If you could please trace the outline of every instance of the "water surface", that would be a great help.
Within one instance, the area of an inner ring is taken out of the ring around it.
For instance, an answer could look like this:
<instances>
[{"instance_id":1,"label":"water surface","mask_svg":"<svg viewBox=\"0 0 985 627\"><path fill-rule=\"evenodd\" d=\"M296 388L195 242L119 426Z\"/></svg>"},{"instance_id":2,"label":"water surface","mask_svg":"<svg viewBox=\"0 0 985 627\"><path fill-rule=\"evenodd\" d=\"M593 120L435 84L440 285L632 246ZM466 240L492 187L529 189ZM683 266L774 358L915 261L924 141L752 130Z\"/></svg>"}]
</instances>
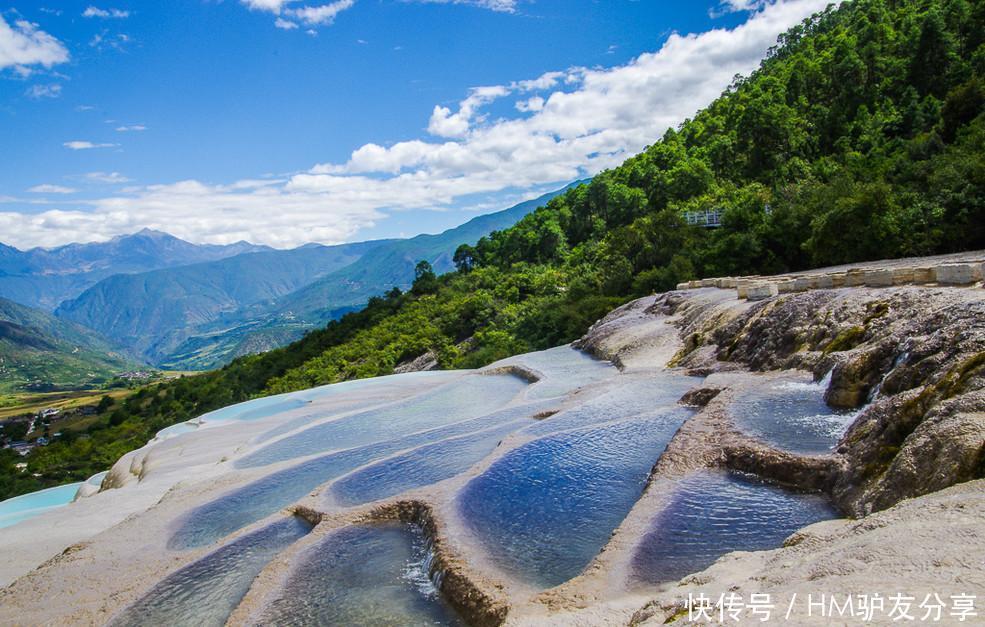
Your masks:
<instances>
[{"instance_id":1,"label":"water surface","mask_svg":"<svg viewBox=\"0 0 985 627\"><path fill-rule=\"evenodd\" d=\"M46 489L14 497L0 502L0 528L8 527L66 505L72 502L79 488L84 482L78 482Z\"/></svg>"},{"instance_id":2,"label":"water surface","mask_svg":"<svg viewBox=\"0 0 985 627\"><path fill-rule=\"evenodd\" d=\"M722 472L702 472L682 480L669 505L653 521L651 529L643 538L632 563L633 577L640 583L653 584L676 580L706 568L725 553L737 550L749 551L776 548L794 531L815 522L836 517L836 513L825 498L819 495L794 493L747 475Z\"/></svg>"},{"instance_id":3,"label":"water surface","mask_svg":"<svg viewBox=\"0 0 985 627\"><path fill-rule=\"evenodd\" d=\"M406 401L354 414L314 426L271 443L236 462L236 467L254 467L308 455L361 446L476 417L489 413L507 404L527 385L526 381L511 375L469 375Z\"/></svg>"},{"instance_id":4,"label":"water surface","mask_svg":"<svg viewBox=\"0 0 985 627\"><path fill-rule=\"evenodd\" d=\"M347 527L332 534L303 555L287 580L283 591L262 614L258 624L303 626L335 625L375 627L421 625L466 625L440 596L428 578L426 545L417 527L399 523Z\"/></svg>"},{"instance_id":5,"label":"water surface","mask_svg":"<svg viewBox=\"0 0 985 627\"><path fill-rule=\"evenodd\" d=\"M648 373L644 375L618 375L598 390L593 390L592 396L583 397L576 406L551 417L526 430L532 434L541 435L618 420L655 411L679 411L683 415L689 415L690 411L678 407L677 402L683 394L700 382L700 378L681 375L676 373Z\"/></svg>"},{"instance_id":6,"label":"water surface","mask_svg":"<svg viewBox=\"0 0 985 627\"><path fill-rule=\"evenodd\" d=\"M577 575L599 551L639 497L651 468L686 417L686 413L674 410L665 414L657 414L591 428L550 435L523 445L505 455L465 486L459 498L460 512L494 562L507 573L533 585L546 588L557 585Z\"/></svg>"},{"instance_id":7,"label":"water surface","mask_svg":"<svg viewBox=\"0 0 985 627\"><path fill-rule=\"evenodd\" d=\"M412 450L400 455L382 460L359 470L334 483L326 498L328 503L344 506L354 506L393 496L411 489L433 484L464 472L491 453L505 436L532 422L532 420L522 420L473 434L444 440Z\"/></svg>"},{"instance_id":8,"label":"water surface","mask_svg":"<svg viewBox=\"0 0 985 627\"><path fill-rule=\"evenodd\" d=\"M318 457L278 472L272 473L245 486L229 492L191 511L179 520L177 529L169 542L169 549L184 549L207 545L224 537L230 533L264 518L300 499L321 485L374 461L404 450L508 423L530 416L552 405L549 401L510 407L487 415L438 428Z\"/></svg>"},{"instance_id":9,"label":"water surface","mask_svg":"<svg viewBox=\"0 0 985 627\"><path fill-rule=\"evenodd\" d=\"M533 384L527 394L528 398L547 398L561 396L580 387L617 375L619 371L609 362L595 359L587 354L568 345L528 354L506 360L506 363L514 363L526 366L543 374L545 378Z\"/></svg>"},{"instance_id":10,"label":"water surface","mask_svg":"<svg viewBox=\"0 0 985 627\"><path fill-rule=\"evenodd\" d=\"M246 594L256 576L279 552L310 531L312 526L298 517L289 517L238 539L165 578L134 604L127 608L110 623L115 627L122 627L134 625L172 627L221 627Z\"/></svg>"},{"instance_id":11,"label":"water surface","mask_svg":"<svg viewBox=\"0 0 985 627\"><path fill-rule=\"evenodd\" d=\"M775 447L792 452L806 454L826 453L831 451L853 421L857 412L851 411L837 411L829 407L824 400L827 382L814 383L799 381L767 382L738 396L728 408L740 430Z\"/></svg>"}]
</instances>

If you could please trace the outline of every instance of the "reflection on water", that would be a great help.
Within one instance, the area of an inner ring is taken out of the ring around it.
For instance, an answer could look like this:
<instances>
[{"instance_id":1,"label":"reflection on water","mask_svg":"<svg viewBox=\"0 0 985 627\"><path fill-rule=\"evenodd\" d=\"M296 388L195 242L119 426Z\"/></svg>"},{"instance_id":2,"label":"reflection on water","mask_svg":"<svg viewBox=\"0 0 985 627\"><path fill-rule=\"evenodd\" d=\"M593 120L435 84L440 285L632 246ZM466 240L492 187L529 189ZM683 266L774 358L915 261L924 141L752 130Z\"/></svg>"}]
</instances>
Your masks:
<instances>
[{"instance_id":1,"label":"reflection on water","mask_svg":"<svg viewBox=\"0 0 985 627\"><path fill-rule=\"evenodd\" d=\"M222 496L193 510L182 518L176 531L169 542L169 549L183 549L208 545L243 527L259 520L300 499L319 486L369 463L404 450L489 428L529 416L550 406L548 401L512 407L477 418L398 438L319 457L271 474Z\"/></svg>"},{"instance_id":2,"label":"reflection on water","mask_svg":"<svg viewBox=\"0 0 985 627\"><path fill-rule=\"evenodd\" d=\"M418 448L401 455L383 460L359 470L336 482L327 495L329 502L344 506L354 506L385 498L411 489L436 483L462 473L491 453L505 436L530 423L533 420L521 420L474 434L446 440Z\"/></svg>"},{"instance_id":3,"label":"reflection on water","mask_svg":"<svg viewBox=\"0 0 985 627\"><path fill-rule=\"evenodd\" d=\"M686 575L703 570L724 554L736 550L750 551L776 548L793 532L809 524L837 516L826 499L819 495L794 493L745 475L721 472L704 472L689 477L681 482L670 503L654 520L651 529L644 537L633 560L633 575L638 582L650 584L678 580Z\"/></svg>"},{"instance_id":4,"label":"reflection on water","mask_svg":"<svg viewBox=\"0 0 985 627\"><path fill-rule=\"evenodd\" d=\"M506 454L481 475L469 482L460 495L459 506L466 523L472 528L493 560L505 571L530 584L545 587L557 585L578 574L599 551L639 497L651 468L685 418L685 413L676 411L585 429L551 435L524 445Z\"/></svg>"}]
</instances>

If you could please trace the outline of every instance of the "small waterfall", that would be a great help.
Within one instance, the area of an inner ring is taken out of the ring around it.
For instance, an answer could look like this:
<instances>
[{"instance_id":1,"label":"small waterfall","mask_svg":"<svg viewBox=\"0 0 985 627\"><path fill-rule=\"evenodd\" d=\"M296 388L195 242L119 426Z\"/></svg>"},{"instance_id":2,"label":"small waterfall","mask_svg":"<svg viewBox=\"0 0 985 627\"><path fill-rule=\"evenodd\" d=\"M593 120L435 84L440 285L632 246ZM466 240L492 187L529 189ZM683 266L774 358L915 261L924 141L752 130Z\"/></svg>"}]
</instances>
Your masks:
<instances>
[{"instance_id":1,"label":"small waterfall","mask_svg":"<svg viewBox=\"0 0 985 627\"><path fill-rule=\"evenodd\" d=\"M823 390L821 391L826 391L832 381L834 368L832 366L820 381L815 384Z\"/></svg>"},{"instance_id":2,"label":"small waterfall","mask_svg":"<svg viewBox=\"0 0 985 627\"><path fill-rule=\"evenodd\" d=\"M870 391L867 397L866 405L870 404L880 397L883 384L896 369L899 366L905 363L909 358L910 354L909 350L903 350L894 360L889 370L883 375L879 381Z\"/></svg>"},{"instance_id":3,"label":"small waterfall","mask_svg":"<svg viewBox=\"0 0 985 627\"><path fill-rule=\"evenodd\" d=\"M402 577L414 586L420 593L429 598L435 598L439 595L445 575L444 569L440 568L433 540L419 526L412 524L410 526L415 537L414 546L415 558L407 564Z\"/></svg>"}]
</instances>

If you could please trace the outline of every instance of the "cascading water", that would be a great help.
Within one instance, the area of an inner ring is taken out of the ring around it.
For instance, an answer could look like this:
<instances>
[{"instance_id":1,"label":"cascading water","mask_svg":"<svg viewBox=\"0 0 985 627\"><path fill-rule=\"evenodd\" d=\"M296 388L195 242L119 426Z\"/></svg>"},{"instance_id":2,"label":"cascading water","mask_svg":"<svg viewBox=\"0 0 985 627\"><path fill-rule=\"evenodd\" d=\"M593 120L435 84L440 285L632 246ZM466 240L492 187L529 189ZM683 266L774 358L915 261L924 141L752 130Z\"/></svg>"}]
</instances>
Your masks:
<instances>
[{"instance_id":1,"label":"cascading water","mask_svg":"<svg viewBox=\"0 0 985 627\"><path fill-rule=\"evenodd\" d=\"M834 410L825 403L824 396L832 377L831 371L820 382L794 380L770 381L750 390L745 391L732 402L729 411L737 425L742 431L778 448L797 453L812 454L830 452L854 420L858 412Z\"/></svg>"},{"instance_id":2,"label":"cascading water","mask_svg":"<svg viewBox=\"0 0 985 627\"><path fill-rule=\"evenodd\" d=\"M403 523L348 526L330 535L299 557L281 590L262 612L257 623L264 625L372 625L376 626L433 625L464 625L463 621L438 593L428 575L431 567L422 533L416 526Z\"/></svg>"}]
</instances>

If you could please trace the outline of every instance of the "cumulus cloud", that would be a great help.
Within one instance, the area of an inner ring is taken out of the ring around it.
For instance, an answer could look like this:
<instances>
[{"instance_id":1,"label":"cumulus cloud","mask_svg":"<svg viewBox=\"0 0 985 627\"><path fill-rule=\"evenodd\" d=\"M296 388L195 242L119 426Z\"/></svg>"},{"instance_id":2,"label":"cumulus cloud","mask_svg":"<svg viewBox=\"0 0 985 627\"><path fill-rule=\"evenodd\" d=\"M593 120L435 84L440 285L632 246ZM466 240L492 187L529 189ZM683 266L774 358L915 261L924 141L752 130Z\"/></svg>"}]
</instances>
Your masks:
<instances>
[{"instance_id":1,"label":"cumulus cloud","mask_svg":"<svg viewBox=\"0 0 985 627\"><path fill-rule=\"evenodd\" d=\"M380 219L389 210L459 208L483 195L513 196L534 190L546 190L619 164L718 96L736 75L752 72L781 32L827 5L827 0L777 0L750 14L746 22L732 29L721 28L690 35L672 34L656 52L644 53L624 65L608 68L572 68L509 84L472 88L456 106L437 105L428 124L430 135L385 146L371 143L354 149L346 162L322 164L278 180L246 180L223 186L194 181L128 189L106 198L81 202L73 207L32 214L0 213L0 232L14 234L17 246L48 245L75 240L103 239L147 226L169 231L193 241L230 242L242 239L283 247L311 241L342 242ZM492 118L488 105L504 102L523 109L506 118Z\"/></svg>"},{"instance_id":2,"label":"cumulus cloud","mask_svg":"<svg viewBox=\"0 0 985 627\"><path fill-rule=\"evenodd\" d=\"M75 140L62 143L65 147L75 151L84 150L115 147L119 145L114 143L95 143L88 141Z\"/></svg>"},{"instance_id":3,"label":"cumulus cloud","mask_svg":"<svg viewBox=\"0 0 985 627\"><path fill-rule=\"evenodd\" d=\"M309 26L326 25L331 24L339 13L350 8L355 4L355 0L338 0L331 3L319 6L307 6L295 9L291 9L287 11L289 15Z\"/></svg>"},{"instance_id":4,"label":"cumulus cloud","mask_svg":"<svg viewBox=\"0 0 985 627\"><path fill-rule=\"evenodd\" d=\"M427 130L433 135L441 137L464 137L469 130L473 118L480 107L508 94L510 90L504 86L487 86L472 88L467 98L459 103L458 111L454 113L448 108L439 105L435 106Z\"/></svg>"},{"instance_id":5,"label":"cumulus cloud","mask_svg":"<svg viewBox=\"0 0 985 627\"><path fill-rule=\"evenodd\" d=\"M294 30L302 24L308 27L305 32L312 35L318 34L311 27L331 25L338 14L354 6L356 0L337 0L325 4L299 6L299 0L239 0L242 4L252 10L271 12L278 16L274 23L276 27L285 30ZM410 2L471 5L499 12L513 13L516 9L517 0L404 0Z\"/></svg>"},{"instance_id":6,"label":"cumulus cloud","mask_svg":"<svg viewBox=\"0 0 985 627\"><path fill-rule=\"evenodd\" d=\"M294 0L241 0L242 3L252 10L257 10L268 11L276 13L280 12L284 6Z\"/></svg>"},{"instance_id":7,"label":"cumulus cloud","mask_svg":"<svg viewBox=\"0 0 985 627\"><path fill-rule=\"evenodd\" d=\"M535 112L540 111L543 109L545 102L544 98L539 96L535 96L525 100L520 100L515 103L515 107L518 111L525 112Z\"/></svg>"},{"instance_id":8,"label":"cumulus cloud","mask_svg":"<svg viewBox=\"0 0 985 627\"><path fill-rule=\"evenodd\" d=\"M0 70L10 67L22 75L30 74L30 66L39 65L47 68L69 61L69 53L63 44L54 37L39 29L37 25L25 20L16 20L12 26L0 14Z\"/></svg>"},{"instance_id":9,"label":"cumulus cloud","mask_svg":"<svg viewBox=\"0 0 985 627\"><path fill-rule=\"evenodd\" d=\"M32 193L47 194L71 194L77 192L78 190L68 187L52 184L41 184L29 188L28 191Z\"/></svg>"},{"instance_id":10,"label":"cumulus cloud","mask_svg":"<svg viewBox=\"0 0 985 627\"><path fill-rule=\"evenodd\" d=\"M141 132L147 130L146 126L142 124L133 124L129 125L122 125L115 128L116 132Z\"/></svg>"},{"instance_id":11,"label":"cumulus cloud","mask_svg":"<svg viewBox=\"0 0 985 627\"><path fill-rule=\"evenodd\" d=\"M296 6L297 0L241 0L241 3L250 9L273 13L279 17L275 21L275 27L286 30L292 30L299 27L299 22L309 26L320 26L332 24L339 13L354 6L356 0L338 0L320 5L312 5Z\"/></svg>"},{"instance_id":12,"label":"cumulus cloud","mask_svg":"<svg viewBox=\"0 0 985 627\"><path fill-rule=\"evenodd\" d=\"M85 18L118 19L123 19L129 17L129 11L114 8L108 9L102 9L91 5L86 8L82 14Z\"/></svg>"},{"instance_id":13,"label":"cumulus cloud","mask_svg":"<svg viewBox=\"0 0 985 627\"><path fill-rule=\"evenodd\" d=\"M688 35L672 34L658 52L642 54L625 65L607 69L574 68L503 86L473 88L455 112L449 107L435 106L428 128L431 135L456 141L405 141L386 147L370 143L354 151L346 164L322 164L312 169L310 175L385 175L371 179L375 188L396 180L426 180L437 189L486 192L507 187L576 179L616 165L713 100L730 83L735 74L747 74L756 67L780 32L827 5L826 0L790 0L766 5L738 27ZM479 109L496 99L530 91L542 92L513 103L526 115L515 119L485 120Z\"/></svg>"},{"instance_id":14,"label":"cumulus cloud","mask_svg":"<svg viewBox=\"0 0 985 627\"><path fill-rule=\"evenodd\" d=\"M142 187L125 195L79 203L78 208L50 210L32 214L0 211L0 232L5 233L5 242L24 248L35 246L52 246L69 241L103 241L117 234L133 232L146 227L162 230L192 241L231 243L244 239L285 247L309 241L340 242L382 217L381 213L363 203L353 207L338 203L334 196L288 190L284 185L271 185L264 181L243 182L228 186L214 186L195 181L186 181L173 184Z\"/></svg>"}]
</instances>

